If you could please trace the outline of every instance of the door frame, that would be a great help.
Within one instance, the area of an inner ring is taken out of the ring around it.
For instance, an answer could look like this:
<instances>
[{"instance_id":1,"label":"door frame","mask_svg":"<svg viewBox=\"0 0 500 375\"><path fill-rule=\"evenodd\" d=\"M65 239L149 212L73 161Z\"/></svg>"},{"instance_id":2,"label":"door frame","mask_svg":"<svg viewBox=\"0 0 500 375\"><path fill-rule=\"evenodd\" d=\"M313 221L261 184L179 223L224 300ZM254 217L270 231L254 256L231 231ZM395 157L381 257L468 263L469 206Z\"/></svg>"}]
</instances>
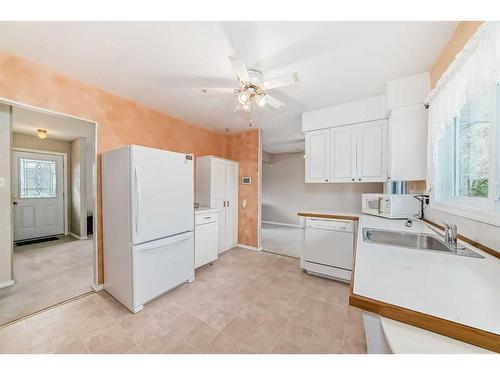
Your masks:
<instances>
[{"instance_id":1,"label":"door frame","mask_svg":"<svg viewBox=\"0 0 500 375\"><path fill-rule=\"evenodd\" d=\"M68 175L69 171L67 167L67 154L65 153L24 148L18 147L11 147L11 152L17 151L22 152L27 152L39 154L43 154L59 156L63 156L63 202L64 206L63 211L64 215L63 219L64 225L64 234L67 235L69 234L69 215L68 192ZM13 169L11 164L11 178L17 178L17 176L13 176Z\"/></svg>"},{"instance_id":2,"label":"door frame","mask_svg":"<svg viewBox=\"0 0 500 375\"><path fill-rule=\"evenodd\" d=\"M103 289L104 285L104 281L100 283L99 280L100 275L104 279L104 275L99 274L99 257L98 238L100 234L99 232L98 219L98 191L97 187L98 179L98 146L99 123L96 121L60 112L20 102L6 98L0 96L0 103L13 107L17 107L33 111L61 117L67 117L87 122L94 125L94 168L92 171L92 192L94 199L93 222L93 248L94 264L93 269L94 283L92 287L95 291L99 291ZM11 271L13 267L13 260L11 257ZM13 214L11 209L11 218ZM14 224L12 221L12 230ZM11 134L13 130L11 126Z\"/></svg>"}]
</instances>

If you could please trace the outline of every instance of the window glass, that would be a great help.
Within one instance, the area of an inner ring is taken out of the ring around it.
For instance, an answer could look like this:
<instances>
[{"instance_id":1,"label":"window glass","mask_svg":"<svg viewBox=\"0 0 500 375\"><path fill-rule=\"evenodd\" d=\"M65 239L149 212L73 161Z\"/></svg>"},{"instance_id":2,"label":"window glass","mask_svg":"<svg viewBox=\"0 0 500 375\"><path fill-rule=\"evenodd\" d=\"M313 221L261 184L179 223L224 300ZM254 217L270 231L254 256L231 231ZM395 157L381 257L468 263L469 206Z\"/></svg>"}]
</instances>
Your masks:
<instances>
[{"instance_id":1,"label":"window glass","mask_svg":"<svg viewBox=\"0 0 500 375\"><path fill-rule=\"evenodd\" d=\"M55 161L45 160L37 160L20 158L19 175L20 198L51 198L56 197L56 165Z\"/></svg>"},{"instance_id":2,"label":"window glass","mask_svg":"<svg viewBox=\"0 0 500 375\"><path fill-rule=\"evenodd\" d=\"M456 147L455 151L456 155L456 195L462 197L488 197L490 146L490 105L491 101L489 95L483 95L465 105L456 120L455 128L456 130Z\"/></svg>"}]
</instances>

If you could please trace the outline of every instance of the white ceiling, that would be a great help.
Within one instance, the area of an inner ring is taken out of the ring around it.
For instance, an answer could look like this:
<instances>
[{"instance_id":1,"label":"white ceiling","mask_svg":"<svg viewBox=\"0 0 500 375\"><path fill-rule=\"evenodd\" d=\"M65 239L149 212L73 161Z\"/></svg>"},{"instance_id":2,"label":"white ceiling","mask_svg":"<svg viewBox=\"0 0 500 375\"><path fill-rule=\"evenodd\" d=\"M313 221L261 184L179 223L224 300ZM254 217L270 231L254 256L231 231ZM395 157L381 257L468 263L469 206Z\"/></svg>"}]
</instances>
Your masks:
<instances>
[{"instance_id":1,"label":"white ceiling","mask_svg":"<svg viewBox=\"0 0 500 375\"><path fill-rule=\"evenodd\" d=\"M69 117L39 112L29 109L22 108L14 106L12 117L12 128L13 132L26 134L36 136L38 127L47 130L48 138L68 141L72 141L80 137L86 138L88 142L94 144L94 124L86 121Z\"/></svg>"},{"instance_id":2,"label":"white ceiling","mask_svg":"<svg viewBox=\"0 0 500 375\"><path fill-rule=\"evenodd\" d=\"M383 93L386 81L429 70L456 27L458 22L257 22L0 22L0 45L7 50L112 92L132 99L184 120L209 128L235 132L248 129L248 114L233 112L237 96L220 94L204 95L201 89L215 87L236 87L236 81L227 55L239 54L246 60L248 67L262 71L267 79L297 71L301 77L300 84L288 88L273 90L272 95L286 103L288 108L278 113L268 106L253 116L254 126L262 129L264 150L271 152L289 152L303 147L300 114L310 110L363 98Z\"/></svg>"}]
</instances>

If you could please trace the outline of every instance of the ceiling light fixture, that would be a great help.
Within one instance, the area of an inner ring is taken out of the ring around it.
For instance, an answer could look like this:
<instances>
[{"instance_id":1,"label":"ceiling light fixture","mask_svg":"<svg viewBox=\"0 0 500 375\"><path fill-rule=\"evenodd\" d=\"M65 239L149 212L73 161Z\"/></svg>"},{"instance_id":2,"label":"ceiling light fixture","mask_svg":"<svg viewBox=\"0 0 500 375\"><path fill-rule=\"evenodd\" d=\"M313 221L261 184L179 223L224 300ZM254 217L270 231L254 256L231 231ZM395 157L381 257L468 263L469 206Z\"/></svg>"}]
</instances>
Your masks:
<instances>
[{"instance_id":1,"label":"ceiling light fixture","mask_svg":"<svg viewBox=\"0 0 500 375\"><path fill-rule=\"evenodd\" d=\"M40 129L37 129L37 134L40 139L43 140L47 138L47 130L42 128L38 128Z\"/></svg>"}]
</instances>

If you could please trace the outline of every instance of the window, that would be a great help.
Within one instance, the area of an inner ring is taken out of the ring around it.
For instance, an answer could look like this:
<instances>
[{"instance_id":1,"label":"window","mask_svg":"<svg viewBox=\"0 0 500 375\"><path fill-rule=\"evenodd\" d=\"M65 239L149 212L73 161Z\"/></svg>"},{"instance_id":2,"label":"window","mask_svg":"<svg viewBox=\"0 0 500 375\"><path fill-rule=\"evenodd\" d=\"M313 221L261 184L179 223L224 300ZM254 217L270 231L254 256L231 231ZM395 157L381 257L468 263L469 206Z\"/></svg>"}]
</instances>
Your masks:
<instances>
[{"instance_id":1,"label":"window","mask_svg":"<svg viewBox=\"0 0 500 375\"><path fill-rule=\"evenodd\" d=\"M499 108L500 92L499 85L495 86L466 103L451 123L446 126L444 135L439 142L437 152L436 187L436 202L451 205L485 210L500 211L499 198L499 187L496 181L500 176L498 172L500 150L498 141L497 122Z\"/></svg>"},{"instance_id":2,"label":"window","mask_svg":"<svg viewBox=\"0 0 500 375\"><path fill-rule=\"evenodd\" d=\"M20 190L20 198L52 198L56 197L56 164L54 161L46 160L37 160L20 158L19 186Z\"/></svg>"}]
</instances>

